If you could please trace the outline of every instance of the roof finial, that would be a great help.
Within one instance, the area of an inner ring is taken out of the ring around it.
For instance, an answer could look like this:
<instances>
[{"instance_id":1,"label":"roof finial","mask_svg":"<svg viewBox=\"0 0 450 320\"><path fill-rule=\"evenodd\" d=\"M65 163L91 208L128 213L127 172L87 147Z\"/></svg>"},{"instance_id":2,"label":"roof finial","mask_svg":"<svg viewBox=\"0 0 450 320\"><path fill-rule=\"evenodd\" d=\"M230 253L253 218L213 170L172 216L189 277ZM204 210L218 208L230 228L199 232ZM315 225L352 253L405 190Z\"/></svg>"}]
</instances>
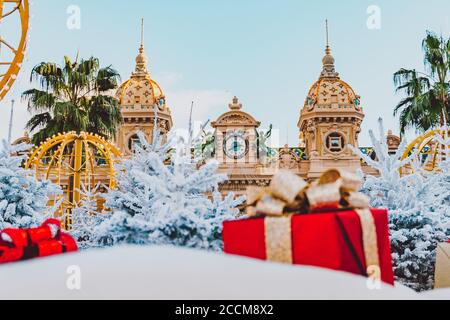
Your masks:
<instances>
[{"instance_id":1,"label":"roof finial","mask_svg":"<svg viewBox=\"0 0 450 320\"><path fill-rule=\"evenodd\" d=\"M141 48L144 48L144 30L145 32L144 23L144 18L142 18L141 21Z\"/></svg>"},{"instance_id":2,"label":"roof finial","mask_svg":"<svg viewBox=\"0 0 450 320\"><path fill-rule=\"evenodd\" d=\"M321 75L321 77L338 77L339 75L335 70L335 65L334 67L335 60L333 56L332 57L332 53L329 40L329 27L328 20L327 18L325 22L326 24L326 46L325 55L323 59L322 58L323 65L323 69Z\"/></svg>"},{"instance_id":3,"label":"roof finial","mask_svg":"<svg viewBox=\"0 0 450 320\"><path fill-rule=\"evenodd\" d=\"M326 54L330 54L331 53L331 49L329 41L329 28L328 19L326 19L326 48Z\"/></svg>"},{"instance_id":4,"label":"roof finial","mask_svg":"<svg viewBox=\"0 0 450 320\"><path fill-rule=\"evenodd\" d=\"M135 73L147 73L147 64L148 62L145 54L144 43L144 18L142 18L141 21L141 42L139 50L139 54L136 59L136 66Z\"/></svg>"},{"instance_id":5,"label":"roof finial","mask_svg":"<svg viewBox=\"0 0 450 320\"><path fill-rule=\"evenodd\" d=\"M237 96L234 96L232 100L232 103L229 104L229 108L234 111L242 109L242 105L243 104L239 103L239 100Z\"/></svg>"}]
</instances>

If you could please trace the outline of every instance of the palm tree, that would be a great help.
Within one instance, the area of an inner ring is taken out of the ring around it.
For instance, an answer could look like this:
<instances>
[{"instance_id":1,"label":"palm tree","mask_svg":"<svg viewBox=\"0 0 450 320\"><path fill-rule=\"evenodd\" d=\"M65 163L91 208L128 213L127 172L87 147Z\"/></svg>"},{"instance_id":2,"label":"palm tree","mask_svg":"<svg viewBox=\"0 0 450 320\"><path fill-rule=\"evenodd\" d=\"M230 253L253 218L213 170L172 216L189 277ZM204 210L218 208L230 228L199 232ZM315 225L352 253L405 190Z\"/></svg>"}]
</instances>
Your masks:
<instances>
[{"instance_id":1,"label":"palm tree","mask_svg":"<svg viewBox=\"0 0 450 320\"><path fill-rule=\"evenodd\" d=\"M394 82L396 86L396 91L406 93L406 97L397 105L394 112L394 116L400 113L400 124L401 134L404 134L405 130L409 128L415 128L417 132L422 132L434 127L445 124L449 118L450 74L450 39L445 40L442 36L438 37L433 33L427 30L427 35L422 44L423 51L425 56L424 60L425 72L420 72L415 70L401 69L394 74Z\"/></svg>"},{"instance_id":2,"label":"palm tree","mask_svg":"<svg viewBox=\"0 0 450 320\"><path fill-rule=\"evenodd\" d=\"M51 62L43 62L34 67L31 73L30 82L36 81L41 89L32 89L25 91L21 96L28 101L28 110L34 114L25 126L31 131L36 131L32 138L33 144L38 144L57 133L74 131L79 132L83 131L97 134L108 139L114 137L117 129L122 122L122 118L118 102L110 93L119 86L120 76L112 67L100 68L99 59L91 57L87 60L78 60L78 55L73 63L66 55L63 67Z\"/></svg>"}]
</instances>

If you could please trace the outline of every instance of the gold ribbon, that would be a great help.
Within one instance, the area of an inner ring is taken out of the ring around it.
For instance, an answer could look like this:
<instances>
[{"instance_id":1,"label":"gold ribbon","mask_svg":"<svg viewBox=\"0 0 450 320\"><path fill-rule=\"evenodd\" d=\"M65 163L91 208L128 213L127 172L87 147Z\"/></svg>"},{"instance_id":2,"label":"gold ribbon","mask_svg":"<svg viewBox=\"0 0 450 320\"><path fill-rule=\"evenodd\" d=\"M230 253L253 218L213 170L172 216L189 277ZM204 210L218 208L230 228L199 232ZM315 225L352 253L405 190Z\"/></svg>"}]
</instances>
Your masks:
<instances>
[{"instance_id":1,"label":"gold ribbon","mask_svg":"<svg viewBox=\"0 0 450 320\"><path fill-rule=\"evenodd\" d=\"M378 249L377 234L375 222L372 214L370 209L360 209L356 211L361 221L363 244L366 264L368 273L370 277L373 277L374 267L379 268L380 267Z\"/></svg>"},{"instance_id":2,"label":"gold ribbon","mask_svg":"<svg viewBox=\"0 0 450 320\"><path fill-rule=\"evenodd\" d=\"M289 264L293 264L292 251L292 241L291 220L291 216L287 216L283 217L265 217L265 239L267 261L276 262Z\"/></svg>"},{"instance_id":3,"label":"gold ribbon","mask_svg":"<svg viewBox=\"0 0 450 320\"><path fill-rule=\"evenodd\" d=\"M280 217L265 217L265 237L266 255L268 261L289 264L293 264L292 237L292 228L291 230L292 214ZM375 222L372 214L369 209L361 209L356 210L361 222L363 246L368 275L373 278L375 270L379 270L379 261L377 235Z\"/></svg>"}]
</instances>

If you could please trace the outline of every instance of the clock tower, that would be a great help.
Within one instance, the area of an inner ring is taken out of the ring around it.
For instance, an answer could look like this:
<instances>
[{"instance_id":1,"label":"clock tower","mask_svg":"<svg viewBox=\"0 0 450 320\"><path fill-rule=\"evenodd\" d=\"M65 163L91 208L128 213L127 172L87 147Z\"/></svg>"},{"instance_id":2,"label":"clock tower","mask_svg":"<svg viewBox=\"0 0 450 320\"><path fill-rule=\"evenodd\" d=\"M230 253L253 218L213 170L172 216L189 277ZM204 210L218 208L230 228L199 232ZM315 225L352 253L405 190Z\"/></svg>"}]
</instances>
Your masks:
<instances>
[{"instance_id":1,"label":"clock tower","mask_svg":"<svg viewBox=\"0 0 450 320\"><path fill-rule=\"evenodd\" d=\"M222 115L215 121L211 124L215 131L215 157L220 163L222 168L228 167L237 170L251 167L255 167L258 163L257 133L256 131L261 124L249 114L242 111L242 106L237 97L234 97L232 103L229 104L229 112Z\"/></svg>"}]
</instances>

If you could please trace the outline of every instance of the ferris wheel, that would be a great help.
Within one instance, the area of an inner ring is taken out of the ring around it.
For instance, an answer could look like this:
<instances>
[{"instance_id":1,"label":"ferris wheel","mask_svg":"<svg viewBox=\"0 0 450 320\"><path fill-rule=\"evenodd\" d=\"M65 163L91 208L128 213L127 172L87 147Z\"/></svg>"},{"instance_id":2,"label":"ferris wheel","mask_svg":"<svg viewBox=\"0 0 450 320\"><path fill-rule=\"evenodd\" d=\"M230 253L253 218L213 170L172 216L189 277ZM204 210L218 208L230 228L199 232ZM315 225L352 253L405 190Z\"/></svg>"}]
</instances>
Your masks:
<instances>
[{"instance_id":1,"label":"ferris wheel","mask_svg":"<svg viewBox=\"0 0 450 320\"><path fill-rule=\"evenodd\" d=\"M3 99L12 86L18 75L23 61L29 24L29 0L0 0L0 101Z\"/></svg>"}]
</instances>

